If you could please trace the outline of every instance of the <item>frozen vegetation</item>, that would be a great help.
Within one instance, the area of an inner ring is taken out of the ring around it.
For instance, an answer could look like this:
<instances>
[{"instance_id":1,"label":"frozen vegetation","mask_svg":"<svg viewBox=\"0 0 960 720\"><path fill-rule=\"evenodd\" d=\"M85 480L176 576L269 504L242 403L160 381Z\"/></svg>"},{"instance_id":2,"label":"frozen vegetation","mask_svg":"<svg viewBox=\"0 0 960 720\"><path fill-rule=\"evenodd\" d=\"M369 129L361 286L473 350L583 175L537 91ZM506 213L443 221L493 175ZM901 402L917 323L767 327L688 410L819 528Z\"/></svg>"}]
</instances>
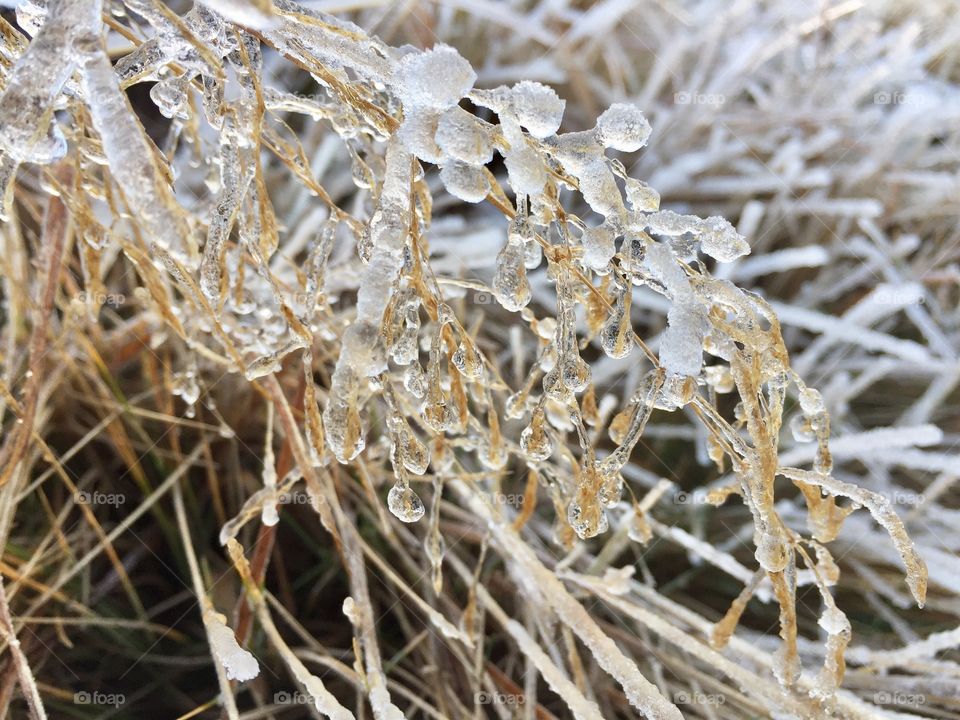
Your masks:
<instances>
[{"instance_id":1,"label":"frozen vegetation","mask_svg":"<svg viewBox=\"0 0 960 720\"><path fill-rule=\"evenodd\" d=\"M149 702L166 717L498 718L956 717L960 709L957 498L958 272L958 17L952 5L828 3L814 11L789 3L511 3L401 4L212 0L183 5L152 0L23 0L0 21L0 173L2 265L0 528L5 545L0 620L5 666L0 705L18 717L71 717L109 695L123 717L147 717ZM190 681L166 670L191 657ZM98 670L79 669L92 651Z\"/></svg>"}]
</instances>

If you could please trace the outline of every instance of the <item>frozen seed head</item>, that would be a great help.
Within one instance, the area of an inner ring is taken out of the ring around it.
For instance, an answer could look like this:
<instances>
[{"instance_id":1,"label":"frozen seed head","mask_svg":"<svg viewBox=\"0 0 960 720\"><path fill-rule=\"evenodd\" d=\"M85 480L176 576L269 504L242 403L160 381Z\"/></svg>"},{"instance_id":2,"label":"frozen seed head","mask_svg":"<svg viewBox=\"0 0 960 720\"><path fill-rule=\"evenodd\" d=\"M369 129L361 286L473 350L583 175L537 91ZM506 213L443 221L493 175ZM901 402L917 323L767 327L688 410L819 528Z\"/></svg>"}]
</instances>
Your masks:
<instances>
[{"instance_id":1,"label":"frozen seed head","mask_svg":"<svg viewBox=\"0 0 960 720\"><path fill-rule=\"evenodd\" d=\"M642 113L636 106L624 103L617 103L612 105L599 117L596 127L599 141L606 147L626 152L633 152L644 146L651 132L651 126Z\"/></svg>"},{"instance_id":2,"label":"frozen seed head","mask_svg":"<svg viewBox=\"0 0 960 720\"><path fill-rule=\"evenodd\" d=\"M746 241L732 226L725 218L714 216L702 221L702 227L700 241L703 252L721 262L730 262L740 257L750 253L750 246Z\"/></svg>"},{"instance_id":3,"label":"frozen seed head","mask_svg":"<svg viewBox=\"0 0 960 720\"><path fill-rule=\"evenodd\" d=\"M406 108L415 108L444 110L457 104L472 87L476 79L476 75L469 62L458 53L456 49L443 44L438 44L428 51L421 53L411 53L401 58L394 76L395 89L401 101Z\"/></svg>"},{"instance_id":4,"label":"frozen seed head","mask_svg":"<svg viewBox=\"0 0 960 720\"><path fill-rule=\"evenodd\" d=\"M565 101L561 99L552 88L533 81L523 81L510 88L510 106L519 123L528 130L530 134L537 138L545 138L554 134L560 127L565 107Z\"/></svg>"}]
</instances>

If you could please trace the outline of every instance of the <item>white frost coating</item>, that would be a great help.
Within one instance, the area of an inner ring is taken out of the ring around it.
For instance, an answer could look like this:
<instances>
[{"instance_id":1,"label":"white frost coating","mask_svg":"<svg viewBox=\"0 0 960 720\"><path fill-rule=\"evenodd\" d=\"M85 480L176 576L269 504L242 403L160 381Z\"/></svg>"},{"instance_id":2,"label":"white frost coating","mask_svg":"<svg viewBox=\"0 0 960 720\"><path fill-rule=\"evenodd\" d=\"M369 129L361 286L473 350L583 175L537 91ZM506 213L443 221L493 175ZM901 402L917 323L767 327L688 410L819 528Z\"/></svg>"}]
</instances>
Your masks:
<instances>
[{"instance_id":1,"label":"white frost coating","mask_svg":"<svg viewBox=\"0 0 960 720\"><path fill-rule=\"evenodd\" d=\"M696 298L685 274L675 260L673 253L666 244L654 243L648 246L644 263L648 271L665 286L667 294L674 301L667 314L668 326L662 335L659 352L660 362L669 374L692 376L698 375L702 364L702 347L708 324L703 307Z\"/></svg>"},{"instance_id":2,"label":"white frost coating","mask_svg":"<svg viewBox=\"0 0 960 720\"><path fill-rule=\"evenodd\" d=\"M228 678L242 682L249 680L257 676L260 671L259 664L253 655L238 644L234 632L225 623L223 618L217 613L207 611L204 616L208 631L212 648L218 659L225 668Z\"/></svg>"},{"instance_id":3,"label":"white frost coating","mask_svg":"<svg viewBox=\"0 0 960 720\"><path fill-rule=\"evenodd\" d=\"M932 358L926 347L914 341L901 339L819 312L771 300L770 304L782 324L800 327L811 331L843 337L846 343L860 346L868 350L888 353L908 361L927 364L932 363ZM802 370L798 367L798 374Z\"/></svg>"},{"instance_id":4,"label":"white frost coating","mask_svg":"<svg viewBox=\"0 0 960 720\"><path fill-rule=\"evenodd\" d=\"M632 152L638 150L646 144L651 132L651 126L640 110L634 105L623 103L617 103L610 106L598 119L596 127L598 139L604 146L626 152Z\"/></svg>"},{"instance_id":5,"label":"white frost coating","mask_svg":"<svg viewBox=\"0 0 960 720\"><path fill-rule=\"evenodd\" d=\"M545 567L530 548L510 526L502 524L492 518L488 509L459 480L452 484L464 497L469 498L471 510L486 520L505 560L515 566L517 576L530 578L533 586L538 587L544 600L548 603L561 621L570 628L591 652L599 665L621 684L629 703L648 718L659 720L684 720L680 711L661 694L659 690L642 675L635 663L625 656L609 636L604 633L585 609L568 591L554 573Z\"/></svg>"},{"instance_id":6,"label":"white frost coating","mask_svg":"<svg viewBox=\"0 0 960 720\"><path fill-rule=\"evenodd\" d=\"M654 234L669 236L679 236L687 233L698 234L701 228L701 218L690 215L684 215L668 210L662 210L645 216L641 218L644 225Z\"/></svg>"},{"instance_id":7,"label":"white frost coating","mask_svg":"<svg viewBox=\"0 0 960 720\"><path fill-rule=\"evenodd\" d=\"M526 657L530 658L550 688L554 690L564 701L576 720L602 720L602 716L596 703L586 699L578 689L550 659L549 657L529 634L523 626L511 619L506 623L505 628L514 639L519 649Z\"/></svg>"},{"instance_id":8,"label":"white frost coating","mask_svg":"<svg viewBox=\"0 0 960 720\"><path fill-rule=\"evenodd\" d=\"M872 460L876 459L875 452L905 448L931 446L943 441L943 431L934 425L924 424L916 426L907 426L891 428L879 428L859 433L854 433L831 438L830 449L835 460L861 457ZM795 465L812 460L815 453L815 447L799 446L781 453L779 460L782 465Z\"/></svg>"},{"instance_id":9,"label":"white frost coating","mask_svg":"<svg viewBox=\"0 0 960 720\"><path fill-rule=\"evenodd\" d=\"M715 276L739 280L743 280L802 267L818 267L826 264L829 260L830 256L824 248L818 245L795 247L771 252L742 261L722 275L719 271Z\"/></svg>"},{"instance_id":10,"label":"white frost coating","mask_svg":"<svg viewBox=\"0 0 960 720\"><path fill-rule=\"evenodd\" d=\"M583 261L588 268L597 271L604 270L616 252L615 239L616 235L613 229L604 223L594 228L586 228L581 237L581 242L584 250Z\"/></svg>"},{"instance_id":11,"label":"white frost coating","mask_svg":"<svg viewBox=\"0 0 960 720\"><path fill-rule=\"evenodd\" d=\"M462 57L455 48L442 44L438 44L428 51L421 53L411 53L402 57L394 73L393 81L396 92L405 108L444 110L457 104L472 87L476 79L476 74L467 60Z\"/></svg>"},{"instance_id":12,"label":"white frost coating","mask_svg":"<svg viewBox=\"0 0 960 720\"><path fill-rule=\"evenodd\" d=\"M674 304L668 312L668 325L661 338L659 356L661 364L668 373L687 376L695 376L699 373L702 363L702 347L707 328L706 320L701 309L695 306Z\"/></svg>"},{"instance_id":13,"label":"white frost coating","mask_svg":"<svg viewBox=\"0 0 960 720\"><path fill-rule=\"evenodd\" d=\"M505 161L510 184L517 194L536 195L542 191L547 179L547 171L542 159L538 153L526 145L521 136L506 156Z\"/></svg>"}]
</instances>

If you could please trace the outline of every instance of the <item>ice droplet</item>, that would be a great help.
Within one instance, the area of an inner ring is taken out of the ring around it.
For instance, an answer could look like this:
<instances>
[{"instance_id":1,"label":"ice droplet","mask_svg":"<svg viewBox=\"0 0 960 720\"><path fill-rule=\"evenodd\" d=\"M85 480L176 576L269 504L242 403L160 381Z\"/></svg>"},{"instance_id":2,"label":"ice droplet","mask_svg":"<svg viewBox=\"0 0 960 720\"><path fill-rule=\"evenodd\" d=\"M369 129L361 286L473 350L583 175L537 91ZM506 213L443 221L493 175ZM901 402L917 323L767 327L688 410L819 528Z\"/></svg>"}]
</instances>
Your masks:
<instances>
[{"instance_id":1,"label":"ice droplet","mask_svg":"<svg viewBox=\"0 0 960 720\"><path fill-rule=\"evenodd\" d=\"M553 451L553 444L549 436L546 432L546 423L544 410L541 402L534 411L530 424L521 432L520 443L521 448L529 460L536 462L540 462L549 458Z\"/></svg>"},{"instance_id":2,"label":"ice droplet","mask_svg":"<svg viewBox=\"0 0 960 720\"><path fill-rule=\"evenodd\" d=\"M660 195L655 189L643 182L632 178L625 179L625 187L626 199L632 210L639 212L654 212L660 209Z\"/></svg>"},{"instance_id":3,"label":"ice droplet","mask_svg":"<svg viewBox=\"0 0 960 720\"><path fill-rule=\"evenodd\" d=\"M598 119L596 128L599 141L606 147L626 152L633 152L644 146L651 132L651 126L637 106L624 103L615 103L608 108Z\"/></svg>"},{"instance_id":4,"label":"ice droplet","mask_svg":"<svg viewBox=\"0 0 960 720\"><path fill-rule=\"evenodd\" d=\"M609 526L607 518L600 503L594 502L585 507L575 500L568 505L567 521L581 539L587 539L606 532Z\"/></svg>"},{"instance_id":5,"label":"ice droplet","mask_svg":"<svg viewBox=\"0 0 960 720\"><path fill-rule=\"evenodd\" d=\"M812 426L809 418L801 414L796 414L790 420L789 425L793 439L797 442L802 443L813 442L816 438L816 432Z\"/></svg>"},{"instance_id":6,"label":"ice droplet","mask_svg":"<svg viewBox=\"0 0 960 720\"><path fill-rule=\"evenodd\" d=\"M625 357L631 352L633 346L632 325L630 321L630 306L632 288L615 276L616 295L613 309L600 331L600 342L605 353L610 357L617 359Z\"/></svg>"},{"instance_id":7,"label":"ice droplet","mask_svg":"<svg viewBox=\"0 0 960 720\"><path fill-rule=\"evenodd\" d=\"M527 305L531 298L531 290L526 276L525 257L525 250L523 242L510 238L498 254L496 265L496 271L493 283L493 288L496 298L505 309L512 311L518 311Z\"/></svg>"},{"instance_id":8,"label":"ice droplet","mask_svg":"<svg viewBox=\"0 0 960 720\"><path fill-rule=\"evenodd\" d=\"M417 522L425 513L424 505L418 495L406 483L398 481L390 490L388 496L388 506L391 512L400 520L407 523Z\"/></svg>"}]
</instances>

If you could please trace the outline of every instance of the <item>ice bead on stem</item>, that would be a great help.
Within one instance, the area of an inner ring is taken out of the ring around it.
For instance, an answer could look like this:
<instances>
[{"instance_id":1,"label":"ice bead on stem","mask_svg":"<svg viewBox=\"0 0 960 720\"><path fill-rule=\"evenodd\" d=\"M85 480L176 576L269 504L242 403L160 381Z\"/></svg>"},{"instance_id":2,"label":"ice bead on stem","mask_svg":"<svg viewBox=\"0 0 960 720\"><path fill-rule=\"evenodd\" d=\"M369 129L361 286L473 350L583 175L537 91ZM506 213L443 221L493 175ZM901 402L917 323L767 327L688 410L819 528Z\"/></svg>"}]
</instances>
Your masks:
<instances>
[{"instance_id":1,"label":"ice bead on stem","mask_svg":"<svg viewBox=\"0 0 960 720\"><path fill-rule=\"evenodd\" d=\"M440 305L438 309L438 319L431 344L427 369L426 392L424 400L423 417L425 423L433 430L438 433L442 433L452 428L457 422L455 415L456 411L443 387L441 376L441 366L444 328L452 319L452 313L446 305Z\"/></svg>"},{"instance_id":2,"label":"ice bead on stem","mask_svg":"<svg viewBox=\"0 0 960 720\"><path fill-rule=\"evenodd\" d=\"M553 443L547 431L547 425L543 398L535 408L532 415L530 424L522 431L520 438L520 447L528 459L533 462L541 462L549 458L553 451Z\"/></svg>"},{"instance_id":3,"label":"ice bead on stem","mask_svg":"<svg viewBox=\"0 0 960 720\"><path fill-rule=\"evenodd\" d=\"M543 386L545 392L556 400L565 401L570 393L582 392L590 383L591 373L590 366L580 357L576 326L574 289L569 270L563 265L555 266L557 289L557 318L555 335L557 358L556 366L544 377Z\"/></svg>"},{"instance_id":4,"label":"ice bead on stem","mask_svg":"<svg viewBox=\"0 0 960 720\"><path fill-rule=\"evenodd\" d=\"M426 471L430 461L430 452L426 445L420 441L407 422L401 412L398 399L393 389L388 375L384 373L378 379L381 386L384 399L387 406L387 415L386 424L392 443L392 459L395 469L399 473L398 466L402 465L405 470L416 475L423 475Z\"/></svg>"},{"instance_id":5,"label":"ice bead on stem","mask_svg":"<svg viewBox=\"0 0 960 720\"><path fill-rule=\"evenodd\" d=\"M226 625L226 618L222 615L211 610L206 610L203 615L203 619L208 631L213 651L224 668L229 679L244 682L254 678L260 673L260 667L256 659L251 653L240 646L232 629Z\"/></svg>"},{"instance_id":6,"label":"ice bead on stem","mask_svg":"<svg viewBox=\"0 0 960 720\"><path fill-rule=\"evenodd\" d=\"M632 295L632 286L622 280L618 274L614 273L613 278L615 297L613 306L608 317L600 331L600 342L605 353L612 358L618 359L626 357L631 351L634 344L630 314Z\"/></svg>"},{"instance_id":7,"label":"ice bead on stem","mask_svg":"<svg viewBox=\"0 0 960 720\"><path fill-rule=\"evenodd\" d=\"M388 507L393 515L405 523L411 523L416 522L422 518L425 512L425 508L422 501L406 480L398 480L388 493Z\"/></svg>"},{"instance_id":8,"label":"ice bead on stem","mask_svg":"<svg viewBox=\"0 0 960 720\"><path fill-rule=\"evenodd\" d=\"M525 244L528 235L533 235L525 215L526 205L524 200L510 226L507 241L497 257L493 288L496 298L505 309L518 312L530 302L531 292L527 277L525 263Z\"/></svg>"},{"instance_id":9,"label":"ice bead on stem","mask_svg":"<svg viewBox=\"0 0 960 720\"><path fill-rule=\"evenodd\" d=\"M586 435L586 431L578 411L571 410L570 419L576 428L580 445L583 452L578 474L578 481L574 494L567 507L567 521L581 539L587 539L606 532L609 526L609 522L604 510L605 500L602 493L605 479L598 471L593 449Z\"/></svg>"},{"instance_id":10,"label":"ice bead on stem","mask_svg":"<svg viewBox=\"0 0 960 720\"><path fill-rule=\"evenodd\" d=\"M398 365L403 366L415 363L419 354L419 336L421 325L419 314L421 299L411 288L404 288L397 293L395 314L397 318L397 326L393 342L389 349L390 354L394 362Z\"/></svg>"},{"instance_id":11,"label":"ice bead on stem","mask_svg":"<svg viewBox=\"0 0 960 720\"><path fill-rule=\"evenodd\" d=\"M651 133L651 127L641 111L634 105L623 103L615 103L599 116L596 126L597 138L604 146L626 152L634 152L645 145Z\"/></svg>"}]
</instances>

